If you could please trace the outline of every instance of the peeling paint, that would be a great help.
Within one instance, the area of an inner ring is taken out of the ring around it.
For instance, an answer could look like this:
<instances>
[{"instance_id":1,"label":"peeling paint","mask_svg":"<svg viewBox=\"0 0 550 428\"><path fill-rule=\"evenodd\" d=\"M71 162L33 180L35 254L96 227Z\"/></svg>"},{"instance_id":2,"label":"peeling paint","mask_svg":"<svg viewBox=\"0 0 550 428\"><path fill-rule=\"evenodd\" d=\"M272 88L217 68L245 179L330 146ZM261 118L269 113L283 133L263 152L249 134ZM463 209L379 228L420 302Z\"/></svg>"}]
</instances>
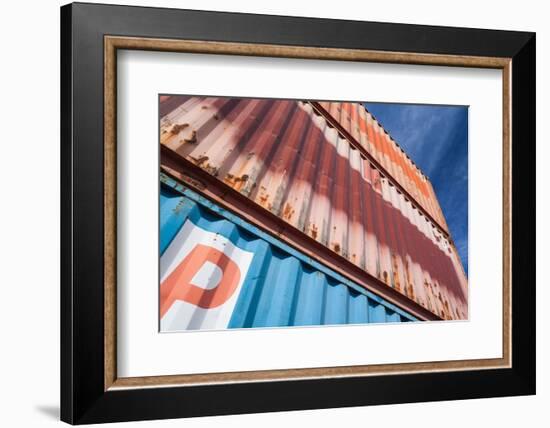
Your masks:
<instances>
[{"instance_id":1,"label":"peeling paint","mask_svg":"<svg viewBox=\"0 0 550 428\"><path fill-rule=\"evenodd\" d=\"M193 129L191 136L189 138L185 138L184 141L187 143L195 144L197 141L197 132L194 130Z\"/></svg>"},{"instance_id":2,"label":"peeling paint","mask_svg":"<svg viewBox=\"0 0 550 428\"><path fill-rule=\"evenodd\" d=\"M189 126L189 124L188 123L185 123L181 124L177 124L173 126L170 132L172 133L170 134L176 135Z\"/></svg>"}]
</instances>

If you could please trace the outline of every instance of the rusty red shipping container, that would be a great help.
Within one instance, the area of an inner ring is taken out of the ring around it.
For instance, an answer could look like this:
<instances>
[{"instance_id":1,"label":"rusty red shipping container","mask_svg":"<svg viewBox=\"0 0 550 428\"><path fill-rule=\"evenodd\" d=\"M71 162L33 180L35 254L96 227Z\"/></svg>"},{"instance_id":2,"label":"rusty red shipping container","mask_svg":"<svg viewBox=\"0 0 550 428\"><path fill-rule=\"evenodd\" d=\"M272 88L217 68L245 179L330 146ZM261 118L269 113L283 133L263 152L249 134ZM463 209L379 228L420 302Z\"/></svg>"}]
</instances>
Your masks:
<instances>
[{"instance_id":1,"label":"rusty red shipping container","mask_svg":"<svg viewBox=\"0 0 550 428\"><path fill-rule=\"evenodd\" d=\"M322 112L326 113L346 131L356 143L369 152L392 176L428 213L444 231L448 233L448 228L434 192L429 181L402 149L364 106L360 103L319 102L318 105Z\"/></svg>"},{"instance_id":2,"label":"rusty red shipping container","mask_svg":"<svg viewBox=\"0 0 550 428\"><path fill-rule=\"evenodd\" d=\"M430 182L360 103L334 103L263 99L244 99L213 97L164 96L161 100L161 116L160 139L164 147L189 161L262 207L416 303L444 319L467 319L467 281L454 246L449 238L446 223Z\"/></svg>"}]
</instances>

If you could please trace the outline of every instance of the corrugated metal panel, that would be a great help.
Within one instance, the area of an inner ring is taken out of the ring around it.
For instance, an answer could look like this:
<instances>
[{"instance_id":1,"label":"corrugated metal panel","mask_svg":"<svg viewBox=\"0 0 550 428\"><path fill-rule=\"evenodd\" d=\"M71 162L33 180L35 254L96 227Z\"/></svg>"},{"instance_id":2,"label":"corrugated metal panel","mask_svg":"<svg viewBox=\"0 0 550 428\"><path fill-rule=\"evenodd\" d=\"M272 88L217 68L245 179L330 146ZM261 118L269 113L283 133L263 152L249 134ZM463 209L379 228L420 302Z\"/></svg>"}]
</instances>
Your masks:
<instances>
[{"instance_id":1,"label":"corrugated metal panel","mask_svg":"<svg viewBox=\"0 0 550 428\"><path fill-rule=\"evenodd\" d=\"M161 301L160 308L162 331L233 328L325 325L415 321L414 317L334 272L202 197L163 176L160 198Z\"/></svg>"},{"instance_id":2,"label":"corrugated metal panel","mask_svg":"<svg viewBox=\"0 0 550 428\"><path fill-rule=\"evenodd\" d=\"M448 232L448 228L442 212L429 181L403 150L391 137L383 127L361 103L321 102L317 104L336 121L366 150L389 171L394 179L421 204L424 209Z\"/></svg>"},{"instance_id":3,"label":"corrugated metal panel","mask_svg":"<svg viewBox=\"0 0 550 428\"><path fill-rule=\"evenodd\" d=\"M282 100L239 99L207 97L171 97L169 102L179 99L179 104L161 119L161 143L264 208L434 313L444 318L463 319L467 318L467 282L454 248L433 223L421 212L417 201L408 197L395 186L394 178L385 176L326 120L309 102ZM417 195L420 177L395 166L395 155L382 148L384 132L376 129L377 125L365 109L352 103L328 103L325 107L334 115L372 151L375 158L389 172L415 183ZM359 129L350 125L359 118Z\"/></svg>"}]
</instances>

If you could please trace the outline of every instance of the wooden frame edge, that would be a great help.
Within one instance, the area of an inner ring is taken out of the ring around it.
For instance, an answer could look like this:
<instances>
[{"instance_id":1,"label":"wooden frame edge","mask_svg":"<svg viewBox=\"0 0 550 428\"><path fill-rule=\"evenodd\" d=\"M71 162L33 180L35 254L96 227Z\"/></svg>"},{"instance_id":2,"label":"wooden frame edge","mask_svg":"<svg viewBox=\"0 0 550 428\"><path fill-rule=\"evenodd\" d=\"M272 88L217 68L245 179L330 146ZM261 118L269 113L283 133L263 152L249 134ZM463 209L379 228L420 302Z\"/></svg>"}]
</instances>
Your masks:
<instances>
[{"instance_id":1,"label":"wooden frame edge","mask_svg":"<svg viewBox=\"0 0 550 428\"><path fill-rule=\"evenodd\" d=\"M166 39L137 37L105 36L105 43L116 49L146 50L205 54L217 54L268 57L279 57L301 59L312 59L390 63L424 65L439 65L484 68L504 68L509 62L510 58L436 54L425 54L419 53L380 51L356 49L331 48L285 45L262 44L229 42Z\"/></svg>"},{"instance_id":2,"label":"wooden frame edge","mask_svg":"<svg viewBox=\"0 0 550 428\"><path fill-rule=\"evenodd\" d=\"M116 175L116 52L116 47L106 39L104 45L104 217L104 304L104 389L107 390L116 380L116 250Z\"/></svg>"},{"instance_id":3,"label":"wooden frame edge","mask_svg":"<svg viewBox=\"0 0 550 428\"><path fill-rule=\"evenodd\" d=\"M120 378L110 385L109 390L130 389L145 387L149 388L162 387L209 385L216 384L259 382L272 381L290 381L308 379L363 377L381 375L396 375L435 372L464 371L473 369L470 362L475 362L475 369L497 369L505 367L502 359L469 360L434 362L412 363L370 365L310 368L306 369L286 369L237 372L212 373L200 374L136 377Z\"/></svg>"},{"instance_id":4,"label":"wooden frame edge","mask_svg":"<svg viewBox=\"0 0 550 428\"><path fill-rule=\"evenodd\" d=\"M513 174L512 153L512 60L508 60L502 69L503 92L503 179L503 278L503 359L505 360L507 369L512 367L512 209L512 178Z\"/></svg>"},{"instance_id":5,"label":"wooden frame edge","mask_svg":"<svg viewBox=\"0 0 550 428\"><path fill-rule=\"evenodd\" d=\"M104 36L104 214L104 390L233 383L372 376L418 373L510 368L512 359L511 308L511 188L512 180L511 157L511 83L512 75L511 58L388 52L365 50L223 42L111 36ZM409 64L503 69L503 77L503 354L502 358L431 362L292 369L182 375L117 378L116 373L116 50L121 49L274 57Z\"/></svg>"}]
</instances>

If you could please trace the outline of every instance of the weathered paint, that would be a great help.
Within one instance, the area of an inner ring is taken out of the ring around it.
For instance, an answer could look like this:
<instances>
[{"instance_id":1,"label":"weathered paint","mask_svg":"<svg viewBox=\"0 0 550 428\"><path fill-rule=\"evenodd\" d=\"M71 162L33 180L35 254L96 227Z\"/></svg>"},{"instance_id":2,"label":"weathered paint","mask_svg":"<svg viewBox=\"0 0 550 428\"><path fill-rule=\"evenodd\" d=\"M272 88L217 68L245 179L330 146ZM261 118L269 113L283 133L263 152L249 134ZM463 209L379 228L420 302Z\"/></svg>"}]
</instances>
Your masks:
<instances>
[{"instance_id":1,"label":"weathered paint","mask_svg":"<svg viewBox=\"0 0 550 428\"><path fill-rule=\"evenodd\" d=\"M389 134L364 106L360 103L321 102L317 104L346 130L356 142L362 146L391 173L392 177L417 200L428 213L447 231L448 230L444 217L430 183L420 170L405 153L401 147L393 140Z\"/></svg>"},{"instance_id":2,"label":"weathered paint","mask_svg":"<svg viewBox=\"0 0 550 428\"><path fill-rule=\"evenodd\" d=\"M315 103L287 100L173 96L160 104L170 103L170 111L161 118L161 143L168 149L183 157L291 225L438 316L449 319L467 319L467 280L454 247L440 229L425 213L437 208L435 217L440 210L430 183L360 103ZM334 120L338 122L356 141L352 141L335 127ZM363 154L363 149L371 153L373 162ZM319 111L317 104L322 105L325 113ZM326 111L334 119L327 120Z\"/></svg>"},{"instance_id":3,"label":"weathered paint","mask_svg":"<svg viewBox=\"0 0 550 428\"><path fill-rule=\"evenodd\" d=\"M192 191L163 176L160 195L160 251L161 255L160 278L160 314L162 331L261 327L301 326L415 321L414 317L278 240Z\"/></svg>"}]
</instances>

